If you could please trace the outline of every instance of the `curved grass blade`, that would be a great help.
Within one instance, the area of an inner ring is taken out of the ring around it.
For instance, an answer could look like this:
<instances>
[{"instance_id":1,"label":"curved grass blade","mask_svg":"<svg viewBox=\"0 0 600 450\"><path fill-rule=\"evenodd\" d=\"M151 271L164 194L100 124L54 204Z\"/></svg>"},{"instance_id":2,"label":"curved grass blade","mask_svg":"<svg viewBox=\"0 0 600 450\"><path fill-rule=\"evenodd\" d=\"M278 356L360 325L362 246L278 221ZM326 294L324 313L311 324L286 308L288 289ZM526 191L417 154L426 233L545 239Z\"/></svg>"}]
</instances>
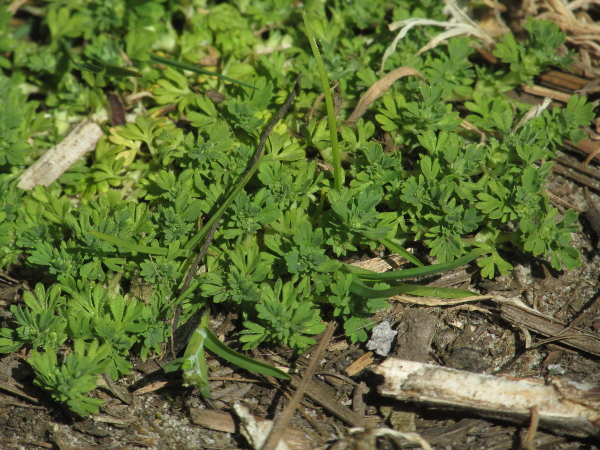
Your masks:
<instances>
[{"instance_id":1,"label":"curved grass blade","mask_svg":"<svg viewBox=\"0 0 600 450\"><path fill-rule=\"evenodd\" d=\"M79 63L72 59L73 64L81 70L87 71L98 74L103 74L108 76L119 77L143 77L143 75L138 72L116 66L105 64L100 65L94 62L89 62Z\"/></svg>"},{"instance_id":2,"label":"curved grass blade","mask_svg":"<svg viewBox=\"0 0 600 450\"><path fill-rule=\"evenodd\" d=\"M229 77L188 64L167 58L166 58L150 53L149 55L151 60L157 63L168 65L168 66L203 74L217 77L223 80L245 87L257 90L256 87Z\"/></svg>"},{"instance_id":3,"label":"curved grass blade","mask_svg":"<svg viewBox=\"0 0 600 450\"><path fill-rule=\"evenodd\" d=\"M359 275L354 274L350 288L350 292L365 298L388 298L397 295L406 294L425 297L435 297L451 299L478 295L476 293L466 290L451 288L445 288L415 285L404 283L399 283L392 287L385 289L377 289L370 287L358 278Z\"/></svg>"},{"instance_id":4,"label":"curved grass blade","mask_svg":"<svg viewBox=\"0 0 600 450\"><path fill-rule=\"evenodd\" d=\"M222 215L227 209L250 180L258 168L262 155L261 156L258 161L238 183L218 209L197 233L191 238L188 241L184 246L184 250L191 250L204 238L217 220L219 220Z\"/></svg>"},{"instance_id":5,"label":"curved grass blade","mask_svg":"<svg viewBox=\"0 0 600 450\"><path fill-rule=\"evenodd\" d=\"M260 362L234 351L219 340L208 328L208 321L209 315L205 313L200 324L191 337L183 357L174 360L165 365L163 369L166 373L182 369L185 383L200 387L202 395L207 398L211 398L204 348L243 369L285 380L291 379L290 375L268 364Z\"/></svg>"},{"instance_id":6,"label":"curved grass blade","mask_svg":"<svg viewBox=\"0 0 600 450\"><path fill-rule=\"evenodd\" d=\"M66 41L61 40L60 45L67 54L70 60L75 66L81 70L98 74L103 73L108 76L121 77L144 77L139 72L100 62L94 60L82 63L78 62Z\"/></svg>"},{"instance_id":7,"label":"curved grass blade","mask_svg":"<svg viewBox=\"0 0 600 450\"><path fill-rule=\"evenodd\" d=\"M143 77L143 75L136 71L108 64L105 64L105 74L109 76L120 77Z\"/></svg>"},{"instance_id":8,"label":"curved grass blade","mask_svg":"<svg viewBox=\"0 0 600 450\"><path fill-rule=\"evenodd\" d=\"M354 270L353 266L345 265L346 268L356 274L360 280L381 281L403 280L432 275L455 269L468 263L485 253L481 250L474 250L468 254L451 262L432 265L408 269L379 273L372 272L366 273L362 270L359 272Z\"/></svg>"},{"instance_id":9,"label":"curved grass blade","mask_svg":"<svg viewBox=\"0 0 600 450\"><path fill-rule=\"evenodd\" d=\"M210 398L211 394L208 382L208 373L204 351L207 336L206 331L206 326L201 324L194 332L187 347L183 357L172 361L165 365L163 369L166 373L178 370L183 370L183 379L186 384L200 387L202 396L206 398Z\"/></svg>"},{"instance_id":10,"label":"curved grass blade","mask_svg":"<svg viewBox=\"0 0 600 450\"><path fill-rule=\"evenodd\" d=\"M285 380L291 379L290 375L272 366L250 358L230 348L222 342L207 328L205 328L206 336L205 347L210 351L235 365L248 371L270 376Z\"/></svg>"}]
</instances>

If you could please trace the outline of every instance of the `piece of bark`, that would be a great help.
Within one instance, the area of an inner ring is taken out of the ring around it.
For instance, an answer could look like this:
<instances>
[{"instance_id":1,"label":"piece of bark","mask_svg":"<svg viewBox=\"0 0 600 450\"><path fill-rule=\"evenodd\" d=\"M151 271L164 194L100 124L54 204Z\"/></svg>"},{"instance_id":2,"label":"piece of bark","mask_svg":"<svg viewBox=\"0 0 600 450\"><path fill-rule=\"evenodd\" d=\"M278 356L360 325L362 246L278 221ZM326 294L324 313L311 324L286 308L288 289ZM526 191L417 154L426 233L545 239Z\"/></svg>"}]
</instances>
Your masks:
<instances>
[{"instance_id":1,"label":"piece of bark","mask_svg":"<svg viewBox=\"0 0 600 450\"><path fill-rule=\"evenodd\" d=\"M539 427L553 432L580 437L600 437L600 388L595 385L586 385L565 380L553 380L553 385L544 385L542 380L534 379L511 379L473 373L410 361L390 358L377 367L376 373L383 376L386 381L378 388L381 394L405 401L428 405L435 408L473 413L488 418L498 419L523 425L528 423L531 415L531 408L537 407L539 412Z\"/></svg>"},{"instance_id":2,"label":"piece of bark","mask_svg":"<svg viewBox=\"0 0 600 450\"><path fill-rule=\"evenodd\" d=\"M111 118L111 123L113 127L126 124L125 110L123 105L120 100L117 94L113 93L108 94L108 99L110 108Z\"/></svg>"},{"instance_id":3,"label":"piece of bark","mask_svg":"<svg viewBox=\"0 0 600 450\"><path fill-rule=\"evenodd\" d=\"M570 157L565 155L557 155L554 160L561 165L571 169L588 177L595 180L600 180L600 170L584 162L577 158ZM573 149L589 156L590 153L593 153L598 150L600 146L593 143L593 141L585 140L580 142L577 146L570 141L565 141L566 147L569 149Z\"/></svg>"},{"instance_id":4,"label":"piece of bark","mask_svg":"<svg viewBox=\"0 0 600 450\"><path fill-rule=\"evenodd\" d=\"M595 191L600 192L600 181L594 177L587 176L579 172L584 172L579 170L570 168L566 168L556 163L552 168L553 172L557 173L569 179L573 180L581 185L587 186Z\"/></svg>"},{"instance_id":5,"label":"piece of bark","mask_svg":"<svg viewBox=\"0 0 600 450\"><path fill-rule=\"evenodd\" d=\"M400 359L423 362L427 361L438 322L439 316L439 308L411 308L404 313L399 329L399 333L396 342L396 348L392 354Z\"/></svg>"},{"instance_id":6,"label":"piece of bark","mask_svg":"<svg viewBox=\"0 0 600 450\"><path fill-rule=\"evenodd\" d=\"M49 150L42 156L20 176L20 180L18 187L25 190L31 190L37 185L48 186L55 181L81 157L85 154L95 149L97 143L103 135L103 132L99 125L85 118L81 123L76 126L62 141Z\"/></svg>"},{"instance_id":7,"label":"piece of bark","mask_svg":"<svg viewBox=\"0 0 600 450\"><path fill-rule=\"evenodd\" d=\"M596 206L595 202L591 198L589 193L589 189L585 185L584 190L585 197L588 204L588 209L584 212L591 226L597 235L600 236L600 210Z\"/></svg>"}]
</instances>

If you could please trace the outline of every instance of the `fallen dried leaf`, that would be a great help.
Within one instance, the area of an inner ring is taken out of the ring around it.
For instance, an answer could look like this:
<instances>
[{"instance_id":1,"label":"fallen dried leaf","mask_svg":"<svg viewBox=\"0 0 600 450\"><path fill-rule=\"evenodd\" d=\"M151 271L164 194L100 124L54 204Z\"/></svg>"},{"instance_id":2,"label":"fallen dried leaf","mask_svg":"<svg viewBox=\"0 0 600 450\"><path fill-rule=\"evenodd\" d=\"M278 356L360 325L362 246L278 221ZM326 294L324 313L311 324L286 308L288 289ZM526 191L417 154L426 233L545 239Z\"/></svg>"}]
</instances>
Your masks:
<instances>
[{"instance_id":1,"label":"fallen dried leaf","mask_svg":"<svg viewBox=\"0 0 600 450\"><path fill-rule=\"evenodd\" d=\"M373 84L361 98L355 109L344 125L351 126L363 115L371 104L385 93L391 86L394 82L401 78L408 76L418 76L422 81L426 81L419 71L411 67L400 67L391 72Z\"/></svg>"}]
</instances>

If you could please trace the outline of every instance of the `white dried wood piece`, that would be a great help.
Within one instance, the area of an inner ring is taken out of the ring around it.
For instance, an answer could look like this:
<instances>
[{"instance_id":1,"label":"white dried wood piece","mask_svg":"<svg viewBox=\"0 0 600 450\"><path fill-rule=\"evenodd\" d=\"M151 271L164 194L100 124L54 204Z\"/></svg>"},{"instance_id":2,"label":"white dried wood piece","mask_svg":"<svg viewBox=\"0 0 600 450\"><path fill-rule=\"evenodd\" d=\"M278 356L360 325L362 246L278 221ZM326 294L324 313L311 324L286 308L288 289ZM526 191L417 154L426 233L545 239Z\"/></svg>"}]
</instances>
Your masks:
<instances>
[{"instance_id":1,"label":"white dried wood piece","mask_svg":"<svg viewBox=\"0 0 600 450\"><path fill-rule=\"evenodd\" d=\"M61 142L49 150L43 155L21 175L18 187L25 190L31 190L37 185L48 186L56 180L81 157L86 153L95 149L98 142L103 135L103 132L99 125L88 119L84 119Z\"/></svg>"},{"instance_id":2,"label":"white dried wood piece","mask_svg":"<svg viewBox=\"0 0 600 450\"><path fill-rule=\"evenodd\" d=\"M240 432L245 437L252 448L257 450L262 448L273 425L273 421L258 419L250 413L249 409L239 403L235 403L233 408L240 420ZM276 447L276 450L290 450L291 446L283 439L281 439ZM299 447L303 449L307 447Z\"/></svg>"},{"instance_id":3,"label":"white dried wood piece","mask_svg":"<svg viewBox=\"0 0 600 450\"><path fill-rule=\"evenodd\" d=\"M399 400L429 405L435 408L457 410L476 414L484 417L504 420L523 425L529 422L532 408L537 407L539 414L539 427L557 433L580 437L600 437L600 389L597 385L578 383L568 380L555 378L550 385L544 385L542 380L529 378L523 379L514 379L474 373L394 358L389 358L376 368L375 372L385 377L384 384L378 389L382 395L393 397Z\"/></svg>"},{"instance_id":4,"label":"white dried wood piece","mask_svg":"<svg viewBox=\"0 0 600 450\"><path fill-rule=\"evenodd\" d=\"M377 437L389 437L393 439L403 439L413 443L419 444L423 450L433 450L430 444L417 433L413 432L400 432L400 431L383 427L385 428L372 428L368 429L362 428L353 428L349 430L352 435L357 435L360 440L355 442L353 448L364 448L358 446L363 443L367 449L377 448L376 441ZM397 446L401 448L401 444Z\"/></svg>"},{"instance_id":5,"label":"white dried wood piece","mask_svg":"<svg viewBox=\"0 0 600 450\"><path fill-rule=\"evenodd\" d=\"M193 423L212 430L230 433L237 433L239 429L232 413L228 412L205 409L191 408L190 411L191 418ZM310 448L314 448L315 444L311 439L309 439L304 431L296 427L288 427L285 431L283 439L291 450L302 450ZM255 422L265 422L272 427L272 422L264 419L256 418L253 415ZM241 414L245 415L245 411Z\"/></svg>"}]
</instances>

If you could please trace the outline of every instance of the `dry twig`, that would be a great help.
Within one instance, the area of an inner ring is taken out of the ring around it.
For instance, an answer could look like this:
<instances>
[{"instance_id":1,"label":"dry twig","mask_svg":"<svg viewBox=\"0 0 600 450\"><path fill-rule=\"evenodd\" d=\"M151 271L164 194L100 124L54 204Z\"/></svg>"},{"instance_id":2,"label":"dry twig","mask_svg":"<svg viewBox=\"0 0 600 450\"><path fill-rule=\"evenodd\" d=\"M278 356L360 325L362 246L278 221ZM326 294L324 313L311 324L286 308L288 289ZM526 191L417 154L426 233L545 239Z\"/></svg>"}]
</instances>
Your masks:
<instances>
[{"instance_id":1,"label":"dry twig","mask_svg":"<svg viewBox=\"0 0 600 450\"><path fill-rule=\"evenodd\" d=\"M311 362L305 373L301 383L298 387L294 396L273 426L261 450L275 450L279 441L283 435L293 415L309 385L309 383L316 370L325 349L332 337L335 329L335 322L330 322L315 352L312 356Z\"/></svg>"}]
</instances>

